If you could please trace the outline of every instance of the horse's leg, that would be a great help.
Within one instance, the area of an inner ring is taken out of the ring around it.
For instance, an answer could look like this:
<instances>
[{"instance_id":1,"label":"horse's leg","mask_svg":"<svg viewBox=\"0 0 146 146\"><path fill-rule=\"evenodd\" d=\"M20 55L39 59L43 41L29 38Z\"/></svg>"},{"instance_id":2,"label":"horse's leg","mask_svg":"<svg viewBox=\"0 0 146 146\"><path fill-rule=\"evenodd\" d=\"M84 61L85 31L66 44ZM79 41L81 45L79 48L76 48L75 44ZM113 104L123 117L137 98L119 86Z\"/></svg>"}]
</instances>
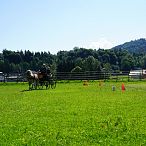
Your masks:
<instances>
[{"instance_id":1,"label":"horse's leg","mask_svg":"<svg viewBox=\"0 0 146 146\"><path fill-rule=\"evenodd\" d=\"M37 89L38 85L38 80L36 80L36 88L34 89Z\"/></svg>"},{"instance_id":2,"label":"horse's leg","mask_svg":"<svg viewBox=\"0 0 146 146\"><path fill-rule=\"evenodd\" d=\"M37 89L37 80L34 80L34 88Z\"/></svg>"},{"instance_id":3,"label":"horse's leg","mask_svg":"<svg viewBox=\"0 0 146 146\"><path fill-rule=\"evenodd\" d=\"M38 80L38 83L40 87L38 88L43 88L43 81L42 80Z\"/></svg>"},{"instance_id":4,"label":"horse's leg","mask_svg":"<svg viewBox=\"0 0 146 146\"><path fill-rule=\"evenodd\" d=\"M38 84L40 90L41 87L41 81L39 79Z\"/></svg>"},{"instance_id":5,"label":"horse's leg","mask_svg":"<svg viewBox=\"0 0 146 146\"><path fill-rule=\"evenodd\" d=\"M31 90L31 81L29 81L29 90Z\"/></svg>"},{"instance_id":6,"label":"horse's leg","mask_svg":"<svg viewBox=\"0 0 146 146\"><path fill-rule=\"evenodd\" d=\"M32 85L32 89L36 89L36 82L34 78Z\"/></svg>"},{"instance_id":7,"label":"horse's leg","mask_svg":"<svg viewBox=\"0 0 146 146\"><path fill-rule=\"evenodd\" d=\"M34 85L34 80L32 78L31 83L31 88L33 91Z\"/></svg>"},{"instance_id":8,"label":"horse's leg","mask_svg":"<svg viewBox=\"0 0 146 146\"><path fill-rule=\"evenodd\" d=\"M33 88L33 81L31 79L31 91Z\"/></svg>"},{"instance_id":9,"label":"horse's leg","mask_svg":"<svg viewBox=\"0 0 146 146\"><path fill-rule=\"evenodd\" d=\"M34 90L36 87L36 83L34 78L33 83Z\"/></svg>"},{"instance_id":10,"label":"horse's leg","mask_svg":"<svg viewBox=\"0 0 146 146\"><path fill-rule=\"evenodd\" d=\"M46 81L45 86L46 84L46 89L48 89L48 81Z\"/></svg>"},{"instance_id":11,"label":"horse's leg","mask_svg":"<svg viewBox=\"0 0 146 146\"><path fill-rule=\"evenodd\" d=\"M29 85L29 91L30 89L30 83L28 83Z\"/></svg>"}]
</instances>

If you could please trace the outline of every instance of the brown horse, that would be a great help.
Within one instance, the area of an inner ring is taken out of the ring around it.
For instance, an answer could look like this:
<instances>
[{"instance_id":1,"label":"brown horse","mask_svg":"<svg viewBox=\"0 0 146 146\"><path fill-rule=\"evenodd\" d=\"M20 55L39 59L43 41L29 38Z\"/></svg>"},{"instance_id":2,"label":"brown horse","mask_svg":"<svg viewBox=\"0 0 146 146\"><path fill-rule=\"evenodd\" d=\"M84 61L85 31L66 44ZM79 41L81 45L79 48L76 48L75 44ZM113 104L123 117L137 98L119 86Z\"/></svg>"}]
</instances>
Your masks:
<instances>
[{"instance_id":1,"label":"brown horse","mask_svg":"<svg viewBox=\"0 0 146 146\"><path fill-rule=\"evenodd\" d=\"M29 84L29 90L32 90L33 88L36 89L37 89L37 88L39 81L38 74L30 70L27 70L26 73L26 77Z\"/></svg>"}]
</instances>

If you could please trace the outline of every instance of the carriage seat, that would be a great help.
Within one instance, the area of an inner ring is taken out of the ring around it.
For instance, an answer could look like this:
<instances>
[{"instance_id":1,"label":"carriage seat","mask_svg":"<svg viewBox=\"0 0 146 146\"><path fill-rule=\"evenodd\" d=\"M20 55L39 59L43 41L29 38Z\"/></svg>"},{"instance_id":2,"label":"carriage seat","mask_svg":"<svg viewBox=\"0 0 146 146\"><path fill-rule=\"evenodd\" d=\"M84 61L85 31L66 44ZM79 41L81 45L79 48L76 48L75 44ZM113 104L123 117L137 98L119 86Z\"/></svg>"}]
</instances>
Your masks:
<instances>
[{"instance_id":1,"label":"carriage seat","mask_svg":"<svg viewBox=\"0 0 146 146\"><path fill-rule=\"evenodd\" d=\"M48 80L52 77L52 74L50 72L49 74L42 72L38 72L38 75L39 79Z\"/></svg>"}]
</instances>

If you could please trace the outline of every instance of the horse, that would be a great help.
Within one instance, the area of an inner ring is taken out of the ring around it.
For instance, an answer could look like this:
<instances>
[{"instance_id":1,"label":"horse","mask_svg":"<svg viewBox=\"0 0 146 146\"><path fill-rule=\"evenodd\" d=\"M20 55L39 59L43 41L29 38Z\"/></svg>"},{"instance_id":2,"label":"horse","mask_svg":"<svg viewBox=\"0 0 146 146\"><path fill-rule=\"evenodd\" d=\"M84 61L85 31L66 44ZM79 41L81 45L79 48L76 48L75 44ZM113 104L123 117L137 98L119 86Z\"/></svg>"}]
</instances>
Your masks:
<instances>
[{"instance_id":1,"label":"horse","mask_svg":"<svg viewBox=\"0 0 146 146\"><path fill-rule=\"evenodd\" d=\"M32 90L33 88L36 89L37 89L37 88L39 81L38 74L30 70L27 70L26 73L26 77L29 84L29 90Z\"/></svg>"}]
</instances>

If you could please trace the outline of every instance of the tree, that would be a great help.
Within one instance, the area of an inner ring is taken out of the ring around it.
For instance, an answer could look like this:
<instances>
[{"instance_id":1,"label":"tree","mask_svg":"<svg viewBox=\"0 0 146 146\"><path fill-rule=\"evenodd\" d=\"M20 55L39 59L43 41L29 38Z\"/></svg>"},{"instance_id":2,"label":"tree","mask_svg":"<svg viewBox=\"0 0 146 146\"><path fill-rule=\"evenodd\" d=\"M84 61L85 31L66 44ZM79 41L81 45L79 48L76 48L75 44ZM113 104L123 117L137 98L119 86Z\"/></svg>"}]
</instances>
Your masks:
<instances>
[{"instance_id":1,"label":"tree","mask_svg":"<svg viewBox=\"0 0 146 146\"><path fill-rule=\"evenodd\" d=\"M84 71L99 71L100 69L100 65L99 61L92 56L90 56L84 60L83 63L83 67Z\"/></svg>"},{"instance_id":2,"label":"tree","mask_svg":"<svg viewBox=\"0 0 146 146\"><path fill-rule=\"evenodd\" d=\"M127 71L131 70L134 66L134 60L132 55L128 54L122 58L121 63L121 70L126 71Z\"/></svg>"},{"instance_id":3,"label":"tree","mask_svg":"<svg viewBox=\"0 0 146 146\"><path fill-rule=\"evenodd\" d=\"M4 70L3 68L4 73L10 73L11 69L10 71L10 65L8 61L6 59L4 62Z\"/></svg>"},{"instance_id":4,"label":"tree","mask_svg":"<svg viewBox=\"0 0 146 146\"><path fill-rule=\"evenodd\" d=\"M111 72L111 67L110 63L106 63L105 65L104 63L104 68L106 72Z\"/></svg>"},{"instance_id":5,"label":"tree","mask_svg":"<svg viewBox=\"0 0 146 146\"><path fill-rule=\"evenodd\" d=\"M0 60L0 72L4 72L4 61Z\"/></svg>"},{"instance_id":6,"label":"tree","mask_svg":"<svg viewBox=\"0 0 146 146\"><path fill-rule=\"evenodd\" d=\"M142 67L145 68L146 68L146 54L142 59Z\"/></svg>"}]
</instances>

